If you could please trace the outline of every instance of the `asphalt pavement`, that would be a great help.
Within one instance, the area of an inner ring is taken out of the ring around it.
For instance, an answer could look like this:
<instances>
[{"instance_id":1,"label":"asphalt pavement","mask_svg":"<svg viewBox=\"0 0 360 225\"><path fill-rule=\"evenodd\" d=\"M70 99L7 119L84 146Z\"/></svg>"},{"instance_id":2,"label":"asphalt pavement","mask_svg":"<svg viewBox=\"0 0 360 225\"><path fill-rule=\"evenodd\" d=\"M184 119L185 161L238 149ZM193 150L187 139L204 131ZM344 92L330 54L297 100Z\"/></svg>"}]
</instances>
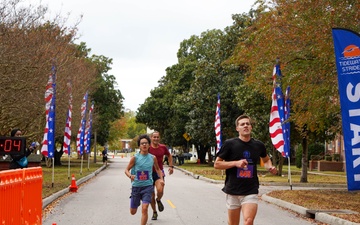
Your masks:
<instances>
[{"instance_id":1,"label":"asphalt pavement","mask_svg":"<svg viewBox=\"0 0 360 225\"><path fill-rule=\"evenodd\" d=\"M43 209L47 208L46 215L43 215L43 225L64 225L77 224L82 221L92 221L82 223L87 224L139 224L139 219L141 214L141 210L138 211L136 216L129 216L128 210L124 211L122 209L127 208L131 185L123 173L123 168L128 159L120 159L116 157L111 159L108 167L102 167L93 173L83 178L76 181L77 185L85 188L79 188L78 193L69 193L69 189L65 189L47 198L43 199ZM155 221L151 221L151 209L149 208L149 224L188 224L208 224L226 224L226 211L223 197L217 195L224 181L216 181L189 172L177 166L174 175L166 176L166 193L171 193L172 197L176 194L170 192L178 193L185 188L187 194L194 193L193 196L187 196L186 199L198 199L198 196L209 192L213 197L208 199L208 207L216 205L215 213L208 213L211 208L205 211L201 211L204 206L197 206L197 202L188 201L180 196L167 201L167 206L174 209L170 212L159 215L159 220ZM277 224L280 222L290 224L316 224L297 217L306 217L308 209L277 199L271 197L265 194L273 190L287 190L291 187L287 185L270 185L266 184L260 186L261 204L254 224ZM319 212L315 212L315 221L327 224L336 225L353 225L357 224L332 216L327 213ZM280 217L288 217L288 221L278 221L275 223L275 218L269 222L269 217L272 213L276 213ZM315 189L320 187L298 186L292 185L292 190L303 189ZM282 212L286 210L275 209L270 205L275 205L289 210L295 213ZM192 212L197 215L204 215L208 214L205 219L201 217L192 215ZM195 193L197 189L202 190L200 195ZM217 205L220 200L222 205ZM182 189L176 189L182 185ZM193 191L192 187L197 187ZM219 206L222 210L218 210ZM271 214L261 215L265 213ZM99 174L103 176L96 176Z\"/></svg>"}]
</instances>

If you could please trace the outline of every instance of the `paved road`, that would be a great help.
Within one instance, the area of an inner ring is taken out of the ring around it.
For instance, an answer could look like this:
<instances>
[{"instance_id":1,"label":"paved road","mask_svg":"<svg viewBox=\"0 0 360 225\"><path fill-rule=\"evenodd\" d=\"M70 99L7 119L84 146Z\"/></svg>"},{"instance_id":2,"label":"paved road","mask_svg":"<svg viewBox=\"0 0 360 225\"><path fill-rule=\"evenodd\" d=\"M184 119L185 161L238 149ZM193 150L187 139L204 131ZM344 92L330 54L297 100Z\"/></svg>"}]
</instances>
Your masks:
<instances>
[{"instance_id":1,"label":"paved road","mask_svg":"<svg viewBox=\"0 0 360 225\"><path fill-rule=\"evenodd\" d=\"M84 185L81 185L77 193L72 193L63 198L58 202L50 213L43 220L43 225L51 225L55 223L58 225L68 225L81 224L88 225L92 224L97 225L103 224L110 225L131 225L140 224L141 211L139 210L137 214L133 216L129 214L129 200L131 184L129 180L124 174L124 170L130 158L114 158L108 167L99 174ZM165 178L166 184L163 202L165 206L165 210L160 213L157 221L151 221L152 210L149 210L149 219L148 224L155 225L218 225L227 224L227 214L225 206L224 194L221 190L223 184L218 184L210 183L200 179L195 179L179 170L175 170L174 174ZM281 224L304 225L315 224L297 216L293 213L260 200L258 214L254 224L261 225ZM262 187L260 189L261 194L279 187Z\"/></svg>"}]
</instances>

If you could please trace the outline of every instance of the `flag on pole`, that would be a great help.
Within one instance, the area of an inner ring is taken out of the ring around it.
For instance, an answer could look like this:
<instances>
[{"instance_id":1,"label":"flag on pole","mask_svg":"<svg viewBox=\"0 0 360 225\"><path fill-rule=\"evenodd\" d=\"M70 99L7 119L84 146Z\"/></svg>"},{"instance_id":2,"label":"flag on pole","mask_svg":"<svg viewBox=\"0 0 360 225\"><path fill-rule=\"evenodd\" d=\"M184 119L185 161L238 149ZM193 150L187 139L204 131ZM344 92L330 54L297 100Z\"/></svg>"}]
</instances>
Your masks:
<instances>
[{"instance_id":1,"label":"flag on pole","mask_svg":"<svg viewBox=\"0 0 360 225\"><path fill-rule=\"evenodd\" d=\"M271 140L275 148L281 153L284 158L285 156L284 146L285 144L285 137L284 132L285 128L284 123L285 119L284 108L284 103L283 94L281 88L281 78L282 76L280 67L280 63L278 63L274 66L273 73L273 84L274 86L272 96L272 104L271 108L269 125L269 129ZM277 80L278 77L280 81Z\"/></svg>"},{"instance_id":2,"label":"flag on pole","mask_svg":"<svg viewBox=\"0 0 360 225\"><path fill-rule=\"evenodd\" d=\"M216 109L215 118L215 122L214 126L215 130L216 140L217 146L216 153L220 150L222 143L221 139L222 139L221 129L221 125L220 108L220 94L218 93L217 97L218 97Z\"/></svg>"},{"instance_id":3,"label":"flag on pole","mask_svg":"<svg viewBox=\"0 0 360 225\"><path fill-rule=\"evenodd\" d=\"M92 122L92 115L94 107L94 103L93 102L89 110L89 118L86 125L85 136L85 140L84 142L85 146L85 150L88 155L90 152L91 142L91 138Z\"/></svg>"},{"instance_id":4,"label":"flag on pole","mask_svg":"<svg viewBox=\"0 0 360 225\"><path fill-rule=\"evenodd\" d=\"M72 101L71 84L72 83L68 82L69 99L69 106L67 116L65 129L64 134L64 138L63 149L64 153L70 155L71 153L70 145L71 139L71 131L72 113Z\"/></svg>"},{"instance_id":5,"label":"flag on pole","mask_svg":"<svg viewBox=\"0 0 360 225\"><path fill-rule=\"evenodd\" d=\"M276 92L277 87L273 89L272 100L272 104L271 108L269 125L269 129L271 140L275 148L284 156L284 138L282 128L282 124L280 116L278 102L278 98L280 98Z\"/></svg>"},{"instance_id":6,"label":"flag on pole","mask_svg":"<svg viewBox=\"0 0 360 225\"><path fill-rule=\"evenodd\" d=\"M85 126L86 124L86 114L88 97L88 93L87 91L83 98L83 101L81 107L81 124L80 122L79 130L77 136L77 150L80 155L83 155L84 147Z\"/></svg>"},{"instance_id":7,"label":"flag on pole","mask_svg":"<svg viewBox=\"0 0 360 225\"><path fill-rule=\"evenodd\" d=\"M54 65L52 68L52 72L49 76L48 82L46 87L45 96L45 105L46 123L42 144L41 153L47 157L49 158L53 158L54 156L55 138L54 131L55 133L55 110L56 82L55 84L56 76L56 69Z\"/></svg>"},{"instance_id":8,"label":"flag on pole","mask_svg":"<svg viewBox=\"0 0 360 225\"><path fill-rule=\"evenodd\" d=\"M290 87L289 85L286 89L285 95L285 99L284 116L284 121L285 119L284 126L284 132L285 136L284 138L285 142L284 149L285 155L286 157L290 157L290 152L291 154L290 147L290 124L289 120L290 116Z\"/></svg>"}]
</instances>

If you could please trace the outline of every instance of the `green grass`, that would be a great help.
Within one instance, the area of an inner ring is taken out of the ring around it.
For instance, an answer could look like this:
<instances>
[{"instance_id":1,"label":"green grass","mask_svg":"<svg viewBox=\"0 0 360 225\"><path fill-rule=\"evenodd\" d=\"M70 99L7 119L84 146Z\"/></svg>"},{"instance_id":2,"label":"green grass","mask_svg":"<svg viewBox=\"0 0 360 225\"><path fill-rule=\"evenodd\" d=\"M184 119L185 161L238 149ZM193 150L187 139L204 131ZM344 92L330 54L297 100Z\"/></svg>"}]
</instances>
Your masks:
<instances>
[{"instance_id":1,"label":"green grass","mask_svg":"<svg viewBox=\"0 0 360 225\"><path fill-rule=\"evenodd\" d=\"M212 165L206 164L197 164L193 162L185 161L186 162L182 165L180 167L195 174L203 176L211 179L218 180L225 180L225 170L216 170ZM345 172L331 172L327 171L327 172L308 171L307 178L309 183L332 184L346 184L346 176ZM288 166L283 166L282 176L276 175L271 174L262 167L258 166L258 172L260 184L262 182L275 182L288 183ZM292 183L300 183L301 173L301 169L294 167L296 166L290 166L291 175L291 179ZM318 175L314 173L319 173L324 175Z\"/></svg>"},{"instance_id":2,"label":"green grass","mask_svg":"<svg viewBox=\"0 0 360 225\"><path fill-rule=\"evenodd\" d=\"M47 168L44 162L42 166L43 172L43 191L42 197L45 198L61 190L70 186L72 173L74 174L76 181L94 172L102 166L101 158L99 158L97 164L93 163L93 158L90 159L90 164L88 169L88 160L83 160L82 174L80 174L81 164L81 159L71 159L70 168L70 178L68 178L68 162L66 157L62 161L62 166L55 166L54 171L54 184L52 181L52 168ZM184 164L179 167L195 174L216 180L225 180L225 171L221 170L216 170L212 165L206 164L198 164L186 160ZM330 176L312 174L311 172L319 173L316 171L308 171L308 183L310 184L314 183L323 184L346 184L345 172L321 172L321 174L325 174ZM283 166L283 176L272 175L262 167L258 167L259 178L260 182L288 183L287 171L289 167ZM301 169L291 166L291 174L292 183L300 183Z\"/></svg>"},{"instance_id":3,"label":"green grass","mask_svg":"<svg viewBox=\"0 0 360 225\"><path fill-rule=\"evenodd\" d=\"M71 182L72 175L74 174L75 179L77 180L90 174L94 172L102 166L101 158L96 165L93 161L93 158L90 159L89 169L88 166L88 161L83 159L82 172L80 175L81 167L81 159L71 159L70 166L70 178L68 178L68 162L67 158L63 158L65 159L60 162L62 162L62 166L55 166L54 169L54 183L52 177L53 169L46 167L45 163L42 163L43 177L43 183L42 198L46 198L52 194L70 186Z\"/></svg>"}]
</instances>

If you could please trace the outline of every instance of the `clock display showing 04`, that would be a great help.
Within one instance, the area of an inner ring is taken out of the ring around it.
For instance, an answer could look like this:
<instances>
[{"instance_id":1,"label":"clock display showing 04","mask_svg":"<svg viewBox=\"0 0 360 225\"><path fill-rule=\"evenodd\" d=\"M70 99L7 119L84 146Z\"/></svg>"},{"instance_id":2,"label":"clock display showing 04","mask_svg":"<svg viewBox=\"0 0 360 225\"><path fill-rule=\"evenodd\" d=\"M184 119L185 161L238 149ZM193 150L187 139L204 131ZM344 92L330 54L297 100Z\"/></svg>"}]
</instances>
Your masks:
<instances>
[{"instance_id":1,"label":"clock display showing 04","mask_svg":"<svg viewBox=\"0 0 360 225\"><path fill-rule=\"evenodd\" d=\"M23 154L25 151L26 142L26 138L24 137L0 137L0 155L10 155Z\"/></svg>"}]
</instances>

